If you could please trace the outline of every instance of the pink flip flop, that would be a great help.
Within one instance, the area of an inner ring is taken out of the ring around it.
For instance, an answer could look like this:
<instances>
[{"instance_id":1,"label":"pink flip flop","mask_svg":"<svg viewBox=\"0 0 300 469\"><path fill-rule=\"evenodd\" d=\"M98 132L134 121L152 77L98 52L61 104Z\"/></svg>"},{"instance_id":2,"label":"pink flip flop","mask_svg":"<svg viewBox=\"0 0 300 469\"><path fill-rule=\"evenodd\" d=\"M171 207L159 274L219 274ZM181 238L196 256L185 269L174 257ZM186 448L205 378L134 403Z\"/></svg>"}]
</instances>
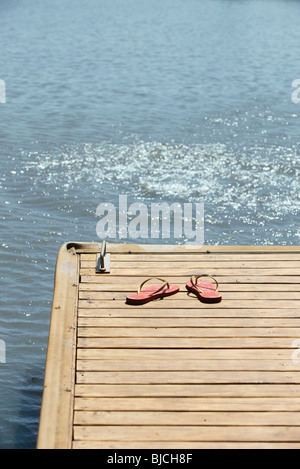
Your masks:
<instances>
[{"instance_id":1,"label":"pink flip flop","mask_svg":"<svg viewBox=\"0 0 300 469\"><path fill-rule=\"evenodd\" d=\"M126 304L137 305L141 305L149 302L156 299L176 294L180 289L180 287L176 285L171 285L166 281L162 279L158 278L157 279L164 283L161 285L150 285L142 291L143 286L153 278L149 278L142 283L138 289L136 293L128 295L126 299Z\"/></svg>"},{"instance_id":2,"label":"pink flip flop","mask_svg":"<svg viewBox=\"0 0 300 469\"><path fill-rule=\"evenodd\" d=\"M222 296L218 290L219 286L217 280L213 277L207 274L196 276L197 277L192 276L190 280L186 285L186 289L190 292L196 294L199 299L203 302L208 303L217 303L222 301ZM216 287L210 282L203 282L205 281L198 282L199 277L209 277L216 283Z\"/></svg>"}]
</instances>

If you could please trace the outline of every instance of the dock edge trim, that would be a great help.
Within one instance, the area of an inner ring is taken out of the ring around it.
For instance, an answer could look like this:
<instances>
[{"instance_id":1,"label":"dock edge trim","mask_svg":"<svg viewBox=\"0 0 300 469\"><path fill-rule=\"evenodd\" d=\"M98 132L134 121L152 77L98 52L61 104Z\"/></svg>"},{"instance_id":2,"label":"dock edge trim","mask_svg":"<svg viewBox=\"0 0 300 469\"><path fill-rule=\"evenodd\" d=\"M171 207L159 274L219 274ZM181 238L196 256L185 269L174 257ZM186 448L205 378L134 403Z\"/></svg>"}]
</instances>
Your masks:
<instances>
[{"instance_id":1,"label":"dock edge trim","mask_svg":"<svg viewBox=\"0 0 300 469\"><path fill-rule=\"evenodd\" d=\"M62 246L59 252L57 260L55 278L53 301L51 315L43 394L37 443L37 449L71 449L72 441L72 427L71 422L73 418L75 371L77 311L79 271L79 258L74 247L68 243Z\"/></svg>"}]
</instances>

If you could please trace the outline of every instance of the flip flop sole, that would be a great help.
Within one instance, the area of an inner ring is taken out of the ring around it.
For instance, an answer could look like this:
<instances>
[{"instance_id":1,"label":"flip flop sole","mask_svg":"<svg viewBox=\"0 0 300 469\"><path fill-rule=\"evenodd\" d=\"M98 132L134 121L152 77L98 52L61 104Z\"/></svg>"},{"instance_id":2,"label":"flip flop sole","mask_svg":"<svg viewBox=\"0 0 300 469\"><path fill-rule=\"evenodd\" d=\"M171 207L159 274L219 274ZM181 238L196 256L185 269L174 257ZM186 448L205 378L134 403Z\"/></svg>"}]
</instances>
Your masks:
<instances>
[{"instance_id":1,"label":"flip flop sole","mask_svg":"<svg viewBox=\"0 0 300 469\"><path fill-rule=\"evenodd\" d=\"M174 285L170 285L170 288L161 291L155 294L151 294L152 291L156 291L159 287L158 285L154 285L150 287L149 287L145 290L139 294L136 294L128 295L126 299L126 303L132 305L142 305L154 300L159 299L161 299L165 297L173 295L179 292L180 288L178 286Z\"/></svg>"},{"instance_id":2,"label":"flip flop sole","mask_svg":"<svg viewBox=\"0 0 300 469\"><path fill-rule=\"evenodd\" d=\"M202 289L204 293L200 293L191 283L192 282L188 282L186 285L186 289L190 292L195 294L201 302L208 303L218 303L222 301L222 295L217 291L212 288L212 284L207 282L203 282L197 283L197 287Z\"/></svg>"}]
</instances>

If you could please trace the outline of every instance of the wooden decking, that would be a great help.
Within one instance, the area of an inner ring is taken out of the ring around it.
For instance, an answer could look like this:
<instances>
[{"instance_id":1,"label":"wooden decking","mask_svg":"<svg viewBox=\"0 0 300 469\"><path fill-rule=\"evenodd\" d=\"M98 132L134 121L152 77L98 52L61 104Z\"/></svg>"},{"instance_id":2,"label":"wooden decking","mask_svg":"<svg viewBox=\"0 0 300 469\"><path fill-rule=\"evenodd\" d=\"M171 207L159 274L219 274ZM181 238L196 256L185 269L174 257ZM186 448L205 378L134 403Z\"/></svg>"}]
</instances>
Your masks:
<instances>
[{"instance_id":1,"label":"wooden decking","mask_svg":"<svg viewBox=\"0 0 300 469\"><path fill-rule=\"evenodd\" d=\"M111 256L111 273L95 275L96 254L102 245L70 243L62 247L58 259L38 442L38 448L100 449L219 448L300 448L300 349L300 283L300 247L216 247L107 245ZM151 276L158 276L182 287L178 295L139 306L125 305L127 292L135 291L142 281ZM209 273L218 279L223 297L222 304L206 305L186 292L185 285L191 274Z\"/></svg>"}]
</instances>

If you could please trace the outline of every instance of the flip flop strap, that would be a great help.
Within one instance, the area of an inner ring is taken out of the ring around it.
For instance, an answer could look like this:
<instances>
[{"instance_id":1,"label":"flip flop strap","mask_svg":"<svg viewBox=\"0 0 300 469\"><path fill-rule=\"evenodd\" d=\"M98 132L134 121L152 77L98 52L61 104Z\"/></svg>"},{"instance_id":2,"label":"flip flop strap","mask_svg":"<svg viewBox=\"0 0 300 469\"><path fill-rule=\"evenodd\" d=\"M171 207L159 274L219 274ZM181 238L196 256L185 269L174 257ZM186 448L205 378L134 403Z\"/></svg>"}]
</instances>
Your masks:
<instances>
[{"instance_id":1,"label":"flip flop strap","mask_svg":"<svg viewBox=\"0 0 300 469\"><path fill-rule=\"evenodd\" d=\"M208 274L202 274L195 277L195 282L194 280L194 276L191 277L190 280L193 286L194 287L201 293L203 293L202 289L201 291L197 284L198 279L202 277L208 277L212 279L216 284L216 287L215 292L218 292L219 285L216 279L210 275Z\"/></svg>"},{"instance_id":2,"label":"flip flop strap","mask_svg":"<svg viewBox=\"0 0 300 469\"><path fill-rule=\"evenodd\" d=\"M162 286L158 288L158 289L148 295L151 296L152 296L158 293L163 290L164 290L165 287L169 288L170 287L169 283L165 280L160 278L156 278L156 276L154 279L156 279L162 282L163 282ZM146 279L139 287L137 291L138 294L140 294L144 285L151 280L154 278L148 278L150 279Z\"/></svg>"}]
</instances>

